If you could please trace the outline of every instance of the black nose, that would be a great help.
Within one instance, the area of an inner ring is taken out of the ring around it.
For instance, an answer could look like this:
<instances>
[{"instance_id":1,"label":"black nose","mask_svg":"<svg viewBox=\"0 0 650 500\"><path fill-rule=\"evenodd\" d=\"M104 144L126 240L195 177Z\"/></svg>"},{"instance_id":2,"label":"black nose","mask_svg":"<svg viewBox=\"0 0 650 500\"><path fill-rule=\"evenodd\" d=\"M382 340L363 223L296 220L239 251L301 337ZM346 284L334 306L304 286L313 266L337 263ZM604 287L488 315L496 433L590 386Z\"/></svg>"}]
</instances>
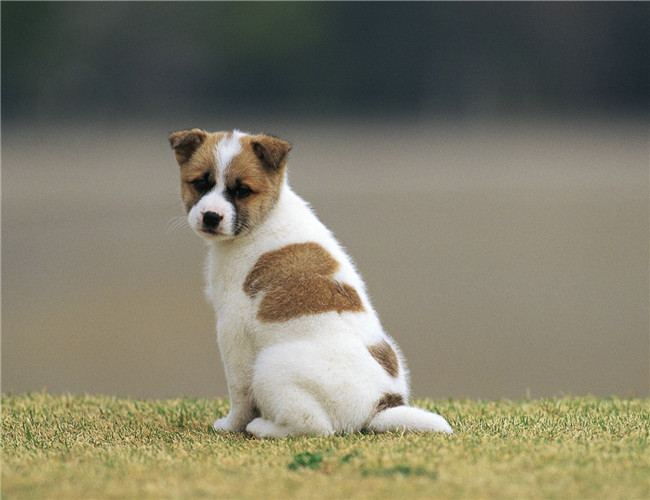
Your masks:
<instances>
[{"instance_id":1,"label":"black nose","mask_svg":"<svg viewBox=\"0 0 650 500\"><path fill-rule=\"evenodd\" d=\"M219 224L224 218L218 214L214 212L206 212L203 216L203 228L207 230L216 230Z\"/></svg>"}]
</instances>

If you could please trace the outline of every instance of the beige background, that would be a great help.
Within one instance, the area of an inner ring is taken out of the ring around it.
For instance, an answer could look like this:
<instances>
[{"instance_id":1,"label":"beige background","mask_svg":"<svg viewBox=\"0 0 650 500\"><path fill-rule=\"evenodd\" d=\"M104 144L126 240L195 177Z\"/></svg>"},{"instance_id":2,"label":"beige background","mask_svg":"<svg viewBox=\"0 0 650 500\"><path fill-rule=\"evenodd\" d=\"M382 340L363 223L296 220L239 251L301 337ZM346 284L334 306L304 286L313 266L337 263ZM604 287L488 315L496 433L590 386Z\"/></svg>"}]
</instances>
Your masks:
<instances>
[{"instance_id":1,"label":"beige background","mask_svg":"<svg viewBox=\"0 0 650 500\"><path fill-rule=\"evenodd\" d=\"M2 141L2 391L90 392L138 397L225 396L227 392L215 339L213 314L202 293L203 242L183 225L176 167L165 136L174 129L197 125L212 130L234 127L274 133L294 143L289 166L292 183L353 255L385 326L401 346L411 367L414 395L425 397L519 398L569 394L649 396L648 122L602 118L580 122L546 119L534 123L513 121L357 123L280 123L276 118L239 121L197 119L189 123L38 127L31 124L4 125Z\"/></svg>"}]
</instances>

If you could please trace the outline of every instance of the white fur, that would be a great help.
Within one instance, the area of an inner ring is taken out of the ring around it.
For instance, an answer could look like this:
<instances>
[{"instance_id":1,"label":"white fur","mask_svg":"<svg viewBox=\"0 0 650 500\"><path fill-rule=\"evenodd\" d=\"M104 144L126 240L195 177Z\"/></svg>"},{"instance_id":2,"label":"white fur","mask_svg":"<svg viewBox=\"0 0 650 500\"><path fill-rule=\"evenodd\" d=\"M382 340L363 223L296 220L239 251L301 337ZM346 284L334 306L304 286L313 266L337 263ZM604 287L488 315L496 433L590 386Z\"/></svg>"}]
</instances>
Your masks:
<instances>
[{"instance_id":1,"label":"white fur","mask_svg":"<svg viewBox=\"0 0 650 500\"><path fill-rule=\"evenodd\" d=\"M234 231L234 227L236 215L233 205L224 197L223 192L225 188L225 175L230 164L233 158L237 156L242 150L240 139L245 134L235 129L231 134L226 135L218 142L214 152L216 164L216 183L213 189L209 193L202 197L198 204L193 206L188 215L188 219L190 226L202 236L205 236L200 230L202 222L203 214L210 211L221 215L224 219L220 226L220 230L223 236L231 236Z\"/></svg>"},{"instance_id":2,"label":"white fur","mask_svg":"<svg viewBox=\"0 0 650 500\"><path fill-rule=\"evenodd\" d=\"M216 166L216 184L210 192L202 197L200 201L192 207L188 215L189 224L199 235L205 236L200 229L202 224L203 214L207 212L214 212L225 218L219 226L222 236L232 236L234 229L236 214L232 203L226 199L223 194L225 187L225 174L234 157L241 153L242 149L240 138L246 134L235 129L231 134L225 135L218 143L214 151Z\"/></svg>"},{"instance_id":3,"label":"white fur","mask_svg":"<svg viewBox=\"0 0 650 500\"><path fill-rule=\"evenodd\" d=\"M208 240L207 277L206 293L214 305L217 321L217 337L225 369L231 403L230 414L214 423L215 430L237 432L246 430L255 436L280 438L292 435L323 435L367 429L379 432L394 429L453 432L443 417L423 410L406 406L377 411L377 403L386 394L400 395L408 402L408 372L394 341L384 332L366 293L364 284L348 256L329 231L316 217L306 202L294 193L285 181L279 200L266 219L252 231L233 238L202 235ZM260 322L256 314L263 294L252 298L244 293L242 283L261 255L293 243L317 242L341 264L334 278L353 287L359 296L366 311L307 315L282 322ZM196 204L189 213L190 226L197 228L199 214L211 210L224 215L224 224L234 217L234 210L216 187ZM390 376L369 353L368 347L383 341L387 341L398 355L399 373L397 377ZM218 169L224 169L238 152L239 136L220 140L216 153Z\"/></svg>"},{"instance_id":4,"label":"white fur","mask_svg":"<svg viewBox=\"0 0 650 500\"><path fill-rule=\"evenodd\" d=\"M188 215L188 221L191 227L201 236L205 236L200 229L202 225L202 221L204 213L209 212L214 212L222 216L223 220L218 228L222 237L229 237L233 234L236 217L235 209L232 204L224 197L222 184L218 183L210 192L203 196L199 202L193 206Z\"/></svg>"},{"instance_id":5,"label":"white fur","mask_svg":"<svg viewBox=\"0 0 650 500\"><path fill-rule=\"evenodd\" d=\"M223 174L234 157L240 153L242 149L239 139L246 134L243 133L235 129L232 134L224 136L217 145L215 149L215 156L217 168L220 173Z\"/></svg>"}]
</instances>

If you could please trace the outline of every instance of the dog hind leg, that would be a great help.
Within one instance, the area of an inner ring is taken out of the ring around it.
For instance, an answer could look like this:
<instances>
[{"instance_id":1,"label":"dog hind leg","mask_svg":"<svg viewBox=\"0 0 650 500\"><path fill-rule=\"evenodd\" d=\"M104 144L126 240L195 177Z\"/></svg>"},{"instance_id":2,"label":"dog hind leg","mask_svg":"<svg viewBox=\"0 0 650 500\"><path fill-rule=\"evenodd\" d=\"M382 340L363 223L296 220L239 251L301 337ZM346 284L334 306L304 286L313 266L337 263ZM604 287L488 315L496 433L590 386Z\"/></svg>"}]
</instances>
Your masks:
<instances>
[{"instance_id":1,"label":"dog hind leg","mask_svg":"<svg viewBox=\"0 0 650 500\"><path fill-rule=\"evenodd\" d=\"M261 417L255 419L249 423L246 429L248 432L258 438L277 438L281 439L290 436L325 436L333 434L334 430L326 417L312 414L300 416L295 414L288 418L282 419L282 423L278 422L274 422Z\"/></svg>"}]
</instances>

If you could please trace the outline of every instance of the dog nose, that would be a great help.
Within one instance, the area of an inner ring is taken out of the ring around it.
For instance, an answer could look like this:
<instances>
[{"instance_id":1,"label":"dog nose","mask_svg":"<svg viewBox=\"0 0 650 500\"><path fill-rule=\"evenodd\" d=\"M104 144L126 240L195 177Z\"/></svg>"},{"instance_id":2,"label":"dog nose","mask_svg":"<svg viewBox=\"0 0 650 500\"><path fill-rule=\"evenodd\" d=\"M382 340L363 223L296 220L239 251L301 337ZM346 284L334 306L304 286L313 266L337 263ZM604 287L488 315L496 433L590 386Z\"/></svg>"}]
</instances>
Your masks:
<instances>
[{"instance_id":1,"label":"dog nose","mask_svg":"<svg viewBox=\"0 0 650 500\"><path fill-rule=\"evenodd\" d=\"M221 215L211 211L207 212L203 215L203 227L208 230L215 230L223 219Z\"/></svg>"}]
</instances>

